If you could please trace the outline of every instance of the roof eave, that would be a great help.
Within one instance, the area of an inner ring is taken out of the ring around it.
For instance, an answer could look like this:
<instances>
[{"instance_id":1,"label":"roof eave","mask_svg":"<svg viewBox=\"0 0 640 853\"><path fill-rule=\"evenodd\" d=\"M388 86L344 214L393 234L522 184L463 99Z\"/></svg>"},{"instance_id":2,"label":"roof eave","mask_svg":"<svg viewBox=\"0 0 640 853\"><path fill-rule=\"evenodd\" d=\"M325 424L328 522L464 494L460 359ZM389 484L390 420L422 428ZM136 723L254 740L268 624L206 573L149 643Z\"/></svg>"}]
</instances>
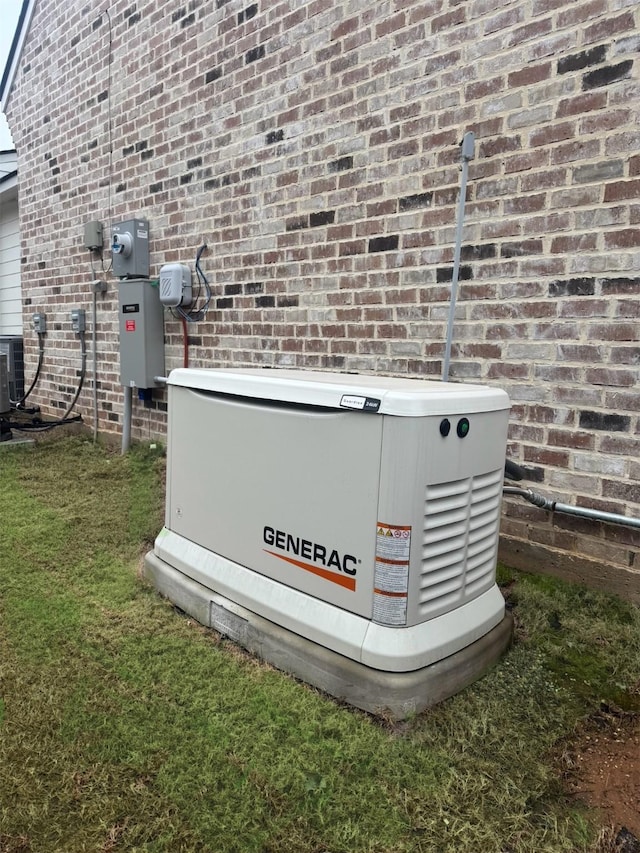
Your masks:
<instances>
[{"instance_id":1,"label":"roof eave","mask_svg":"<svg viewBox=\"0 0 640 853\"><path fill-rule=\"evenodd\" d=\"M17 187L17 171L14 171L5 175L0 178L0 195L4 194L4 193Z\"/></svg>"},{"instance_id":2,"label":"roof eave","mask_svg":"<svg viewBox=\"0 0 640 853\"><path fill-rule=\"evenodd\" d=\"M35 8L36 0L23 0L21 11L11 47L0 83L0 110L6 113L6 108L19 65L23 47L26 39Z\"/></svg>"}]
</instances>

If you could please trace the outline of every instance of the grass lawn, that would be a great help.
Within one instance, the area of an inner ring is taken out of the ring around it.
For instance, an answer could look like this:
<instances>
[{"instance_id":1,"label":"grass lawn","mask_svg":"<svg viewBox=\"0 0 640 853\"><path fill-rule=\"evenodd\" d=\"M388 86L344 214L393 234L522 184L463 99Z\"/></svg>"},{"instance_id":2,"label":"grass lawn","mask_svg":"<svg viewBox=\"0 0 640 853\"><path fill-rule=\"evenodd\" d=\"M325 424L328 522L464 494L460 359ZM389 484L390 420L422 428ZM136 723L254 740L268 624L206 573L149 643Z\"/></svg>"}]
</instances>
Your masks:
<instances>
[{"instance_id":1,"label":"grass lawn","mask_svg":"<svg viewBox=\"0 0 640 853\"><path fill-rule=\"evenodd\" d=\"M162 457L141 447L124 459L76 436L45 440L32 449L0 451L0 853L106 853L112 851L243 853L402 853L535 853L590 850L598 825L586 811L563 794L554 760L557 744L605 699L629 706L639 698L632 692L640 671L640 615L637 608L582 588L501 570L501 579L515 607L518 641L492 673L456 697L400 726L392 726L336 702L255 660L178 613L139 579L140 558L163 523Z\"/></svg>"}]
</instances>

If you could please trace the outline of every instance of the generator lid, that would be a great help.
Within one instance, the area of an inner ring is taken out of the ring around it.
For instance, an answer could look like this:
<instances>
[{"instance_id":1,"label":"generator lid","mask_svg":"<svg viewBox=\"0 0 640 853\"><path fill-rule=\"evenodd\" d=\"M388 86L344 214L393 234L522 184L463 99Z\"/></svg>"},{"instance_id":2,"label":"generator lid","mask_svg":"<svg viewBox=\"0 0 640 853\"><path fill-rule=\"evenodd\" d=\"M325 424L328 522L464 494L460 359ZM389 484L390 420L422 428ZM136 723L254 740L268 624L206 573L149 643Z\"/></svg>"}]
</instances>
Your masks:
<instances>
[{"instance_id":1,"label":"generator lid","mask_svg":"<svg viewBox=\"0 0 640 853\"><path fill-rule=\"evenodd\" d=\"M503 390L486 386L380 376L333 373L302 370L261 368L180 369L171 370L167 384L205 392L281 402L408 417L455 414L465 414L510 409L509 396Z\"/></svg>"}]
</instances>

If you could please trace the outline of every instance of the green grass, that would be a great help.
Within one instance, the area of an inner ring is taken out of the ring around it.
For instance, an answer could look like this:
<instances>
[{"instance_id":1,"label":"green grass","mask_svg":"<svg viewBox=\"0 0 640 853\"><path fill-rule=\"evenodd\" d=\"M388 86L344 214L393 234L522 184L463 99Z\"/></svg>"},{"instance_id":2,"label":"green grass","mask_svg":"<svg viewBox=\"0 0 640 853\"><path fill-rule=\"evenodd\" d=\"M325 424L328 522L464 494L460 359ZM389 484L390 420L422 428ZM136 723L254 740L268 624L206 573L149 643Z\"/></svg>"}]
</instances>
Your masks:
<instances>
[{"instance_id":1,"label":"green grass","mask_svg":"<svg viewBox=\"0 0 640 853\"><path fill-rule=\"evenodd\" d=\"M554 746L605 698L633 705L640 662L640 618L637 610L617 600L543 577L522 576L504 570L500 576L515 607L519 640L491 674L456 697L402 725L391 726L344 706L256 661L178 613L138 579L139 560L163 521L162 457L140 447L124 459L79 438L61 438L0 455L0 852L5 853L63 853L117 851L243 853L448 853L537 853L587 850L595 832L590 816L564 797L553 762Z\"/></svg>"}]
</instances>

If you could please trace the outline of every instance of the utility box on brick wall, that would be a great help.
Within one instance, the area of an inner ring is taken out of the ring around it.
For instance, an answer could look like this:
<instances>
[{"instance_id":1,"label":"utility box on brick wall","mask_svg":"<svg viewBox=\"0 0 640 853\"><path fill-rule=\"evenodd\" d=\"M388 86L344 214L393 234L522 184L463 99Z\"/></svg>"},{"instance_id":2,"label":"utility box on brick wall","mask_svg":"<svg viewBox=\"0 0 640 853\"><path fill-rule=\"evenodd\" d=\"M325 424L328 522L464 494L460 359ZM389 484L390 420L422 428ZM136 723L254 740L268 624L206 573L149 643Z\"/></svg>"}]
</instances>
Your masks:
<instances>
[{"instance_id":1,"label":"utility box on brick wall","mask_svg":"<svg viewBox=\"0 0 640 853\"><path fill-rule=\"evenodd\" d=\"M156 386L155 377L164 375L164 319L163 308L159 300L158 289L147 279L124 279L119 284L120 379L122 385L143 388L150 388Z\"/></svg>"},{"instance_id":2,"label":"utility box on brick wall","mask_svg":"<svg viewBox=\"0 0 640 853\"><path fill-rule=\"evenodd\" d=\"M149 228L147 220L136 219L114 224L112 231L112 242L111 246L113 274L118 277L141 278L149 276Z\"/></svg>"}]
</instances>

